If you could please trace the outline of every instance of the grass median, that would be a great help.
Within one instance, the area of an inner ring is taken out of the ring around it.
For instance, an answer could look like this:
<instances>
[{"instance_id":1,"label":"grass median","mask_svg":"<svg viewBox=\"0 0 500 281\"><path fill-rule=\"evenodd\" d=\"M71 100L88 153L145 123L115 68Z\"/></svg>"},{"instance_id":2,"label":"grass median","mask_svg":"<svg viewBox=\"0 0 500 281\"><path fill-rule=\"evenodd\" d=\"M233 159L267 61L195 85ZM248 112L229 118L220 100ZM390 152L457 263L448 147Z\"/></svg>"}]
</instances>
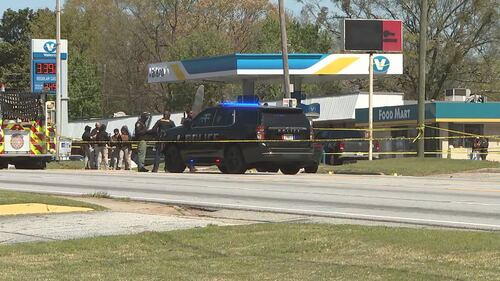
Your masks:
<instances>
[{"instance_id":1,"label":"grass median","mask_svg":"<svg viewBox=\"0 0 500 281\"><path fill-rule=\"evenodd\" d=\"M4 190L0 190L0 205L12 204L35 203L63 206L76 207L80 207L91 208L95 210L104 210L104 207L79 201L62 198L56 196L44 195L32 193L19 192Z\"/></svg>"},{"instance_id":2,"label":"grass median","mask_svg":"<svg viewBox=\"0 0 500 281\"><path fill-rule=\"evenodd\" d=\"M422 159L414 157L410 158L405 158L383 159L371 161L359 161L356 163L340 165L341 166L324 166L320 167L320 172L323 173L333 172L346 173L380 173L390 175L397 173L398 175L413 176L424 176L440 174L447 174L471 171L490 168L491 169L500 169L500 162L484 161L460 160L456 160L436 158L426 158Z\"/></svg>"},{"instance_id":3,"label":"grass median","mask_svg":"<svg viewBox=\"0 0 500 281\"><path fill-rule=\"evenodd\" d=\"M0 279L19 280L500 280L500 234L496 233L357 226L302 224L258 224L248 226L226 227L210 226L206 228L158 233L146 233L138 235L105 237L56 242L0 246Z\"/></svg>"}]
</instances>

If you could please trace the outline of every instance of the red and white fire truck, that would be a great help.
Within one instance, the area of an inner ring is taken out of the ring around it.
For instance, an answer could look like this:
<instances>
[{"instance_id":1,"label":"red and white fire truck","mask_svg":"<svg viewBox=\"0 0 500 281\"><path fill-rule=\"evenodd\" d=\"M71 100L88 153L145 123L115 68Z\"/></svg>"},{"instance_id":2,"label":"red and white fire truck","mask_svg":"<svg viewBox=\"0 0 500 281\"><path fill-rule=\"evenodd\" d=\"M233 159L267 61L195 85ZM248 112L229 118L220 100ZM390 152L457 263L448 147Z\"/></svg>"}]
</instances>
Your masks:
<instances>
[{"instance_id":1,"label":"red and white fire truck","mask_svg":"<svg viewBox=\"0 0 500 281\"><path fill-rule=\"evenodd\" d=\"M54 159L56 151L55 136L51 120L54 114L53 109L54 102L46 101L46 94L14 92L0 92L0 169L4 169L13 164L18 169L45 169L46 163Z\"/></svg>"}]
</instances>

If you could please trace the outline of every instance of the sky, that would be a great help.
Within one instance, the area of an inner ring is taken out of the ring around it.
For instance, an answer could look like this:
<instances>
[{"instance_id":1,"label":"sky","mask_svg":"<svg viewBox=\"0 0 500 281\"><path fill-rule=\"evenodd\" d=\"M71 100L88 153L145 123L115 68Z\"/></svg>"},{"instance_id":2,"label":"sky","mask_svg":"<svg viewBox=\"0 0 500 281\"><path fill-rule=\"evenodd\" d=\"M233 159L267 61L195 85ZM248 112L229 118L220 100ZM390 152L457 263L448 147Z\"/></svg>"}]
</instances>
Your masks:
<instances>
[{"instance_id":1,"label":"sky","mask_svg":"<svg viewBox=\"0 0 500 281\"><path fill-rule=\"evenodd\" d=\"M2 14L3 16L3 12L9 8L15 10L22 9L28 7L35 10L41 8L46 8L55 9L56 0L0 0L0 18ZM294 12L295 14L299 14L302 6L294 0L285 0L286 8ZM61 3L64 3L64 0L61 0Z\"/></svg>"},{"instance_id":2,"label":"sky","mask_svg":"<svg viewBox=\"0 0 500 281\"><path fill-rule=\"evenodd\" d=\"M3 15L4 11L8 9L9 8L13 10L17 10L22 9L28 7L32 9L47 8L55 9L55 5L56 1L54 0L0 0L0 16ZM62 0L61 4L62 2L63 4L64 0Z\"/></svg>"}]
</instances>

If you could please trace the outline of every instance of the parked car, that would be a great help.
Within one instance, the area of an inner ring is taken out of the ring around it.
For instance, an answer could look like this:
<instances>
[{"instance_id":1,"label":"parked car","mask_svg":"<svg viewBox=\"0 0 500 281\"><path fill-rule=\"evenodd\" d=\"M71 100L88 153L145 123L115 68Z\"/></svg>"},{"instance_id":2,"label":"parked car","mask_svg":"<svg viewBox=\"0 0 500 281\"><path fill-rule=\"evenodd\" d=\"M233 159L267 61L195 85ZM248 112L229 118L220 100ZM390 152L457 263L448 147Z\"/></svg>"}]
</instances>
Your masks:
<instances>
[{"instance_id":1,"label":"parked car","mask_svg":"<svg viewBox=\"0 0 500 281\"><path fill-rule=\"evenodd\" d=\"M316 131L315 136L316 140L325 140L319 142L323 144L323 148L326 155L325 159L327 164L332 165L340 165L346 162L354 162L358 160L368 160L369 141L367 140L368 136L367 132L362 130L322 130L320 131ZM380 152L381 149L379 141L373 141L373 152ZM372 157L375 159L379 157L377 154Z\"/></svg>"}]
</instances>

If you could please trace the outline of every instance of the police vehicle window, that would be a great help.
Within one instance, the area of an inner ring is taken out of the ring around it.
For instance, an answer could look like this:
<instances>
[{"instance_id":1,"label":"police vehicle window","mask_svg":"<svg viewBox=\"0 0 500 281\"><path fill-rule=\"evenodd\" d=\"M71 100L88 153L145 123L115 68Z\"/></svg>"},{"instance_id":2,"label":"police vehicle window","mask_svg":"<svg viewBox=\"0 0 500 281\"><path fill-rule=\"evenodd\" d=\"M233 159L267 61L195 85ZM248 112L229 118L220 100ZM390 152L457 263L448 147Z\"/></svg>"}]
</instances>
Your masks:
<instances>
[{"instance_id":1,"label":"police vehicle window","mask_svg":"<svg viewBox=\"0 0 500 281\"><path fill-rule=\"evenodd\" d=\"M288 112L284 111L280 112L278 111L276 112L263 112L262 117L262 123L267 126L272 127L276 127L289 126L291 125L296 126L309 127L309 122L302 112Z\"/></svg>"},{"instance_id":2,"label":"police vehicle window","mask_svg":"<svg viewBox=\"0 0 500 281\"><path fill-rule=\"evenodd\" d=\"M235 111L232 109L218 109L214 120L214 126L229 126L233 124L234 122Z\"/></svg>"},{"instance_id":3,"label":"police vehicle window","mask_svg":"<svg viewBox=\"0 0 500 281\"><path fill-rule=\"evenodd\" d=\"M212 126L213 121L215 112L215 109L210 109L200 113L193 121L193 127L203 127Z\"/></svg>"}]
</instances>

